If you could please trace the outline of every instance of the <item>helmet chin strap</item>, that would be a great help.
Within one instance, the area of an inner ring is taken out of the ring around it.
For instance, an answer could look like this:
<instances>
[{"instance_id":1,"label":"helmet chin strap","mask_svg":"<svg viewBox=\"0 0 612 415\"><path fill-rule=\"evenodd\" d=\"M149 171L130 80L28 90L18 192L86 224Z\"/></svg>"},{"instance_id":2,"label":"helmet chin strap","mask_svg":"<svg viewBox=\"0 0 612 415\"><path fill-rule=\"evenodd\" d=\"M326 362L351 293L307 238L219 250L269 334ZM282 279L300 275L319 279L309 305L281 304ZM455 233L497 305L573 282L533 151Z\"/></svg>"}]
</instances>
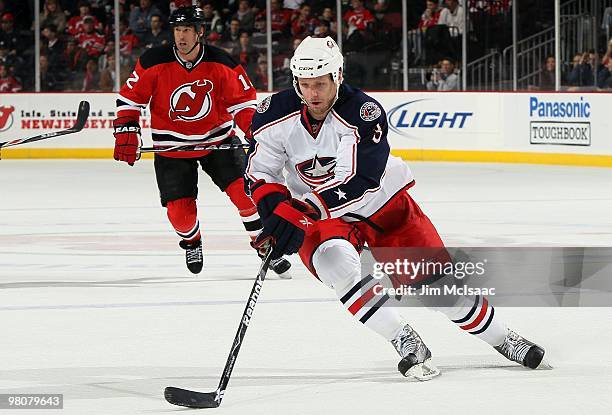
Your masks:
<instances>
[{"instance_id":1,"label":"helmet chin strap","mask_svg":"<svg viewBox=\"0 0 612 415\"><path fill-rule=\"evenodd\" d=\"M197 46L202 43L200 42L201 36L199 32L198 32L196 40L193 47L185 54L188 55L197 47L195 46Z\"/></svg>"}]
</instances>

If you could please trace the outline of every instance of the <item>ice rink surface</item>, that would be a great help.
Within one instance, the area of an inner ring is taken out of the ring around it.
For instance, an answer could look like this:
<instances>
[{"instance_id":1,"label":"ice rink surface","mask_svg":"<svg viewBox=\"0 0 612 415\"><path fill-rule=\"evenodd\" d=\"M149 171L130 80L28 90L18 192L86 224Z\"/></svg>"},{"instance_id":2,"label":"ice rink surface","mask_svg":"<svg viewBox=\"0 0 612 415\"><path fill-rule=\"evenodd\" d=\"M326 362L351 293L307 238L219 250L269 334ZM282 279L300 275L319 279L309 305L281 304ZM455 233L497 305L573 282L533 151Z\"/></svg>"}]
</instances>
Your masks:
<instances>
[{"instance_id":1,"label":"ice rink surface","mask_svg":"<svg viewBox=\"0 0 612 415\"><path fill-rule=\"evenodd\" d=\"M212 392L216 387L260 261L249 247L240 221L226 197L201 173L199 208L204 233L205 271L196 278L185 269L184 255L159 203L151 161L141 161L133 168L113 161L89 160L25 161L1 160L0 169L0 393L64 393L64 414L166 414L186 411L165 402L162 389L169 385ZM554 369L530 371L509 362L483 342L461 332L442 315L422 308L401 310L427 343L444 375L429 382L408 381L396 372L398 358L391 345L360 325L341 306L332 292L309 275L294 255L291 281L271 276L266 282L221 408L213 410L220 414L608 414L612 413L612 308L500 308L496 310L514 330L544 346ZM478 164L411 163L418 182L411 193L431 219L448 245L507 246L612 246L612 169L542 166ZM5 413L41 413L25 410L0 412Z\"/></svg>"}]
</instances>

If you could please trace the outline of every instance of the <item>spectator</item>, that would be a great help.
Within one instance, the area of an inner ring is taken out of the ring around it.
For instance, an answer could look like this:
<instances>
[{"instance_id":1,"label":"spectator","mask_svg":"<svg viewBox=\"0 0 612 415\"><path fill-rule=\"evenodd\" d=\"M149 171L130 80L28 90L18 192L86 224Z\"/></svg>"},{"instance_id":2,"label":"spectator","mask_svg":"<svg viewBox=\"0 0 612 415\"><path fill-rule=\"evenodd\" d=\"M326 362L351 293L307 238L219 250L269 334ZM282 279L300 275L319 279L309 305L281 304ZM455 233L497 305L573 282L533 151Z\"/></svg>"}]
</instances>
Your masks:
<instances>
[{"instance_id":1,"label":"spectator","mask_svg":"<svg viewBox=\"0 0 612 415\"><path fill-rule=\"evenodd\" d=\"M608 63L611 59L612 61L612 40L611 38L608 42L607 50L602 60L602 65L607 66Z\"/></svg>"},{"instance_id":2,"label":"spectator","mask_svg":"<svg viewBox=\"0 0 612 415\"><path fill-rule=\"evenodd\" d=\"M161 15L152 15L150 25L151 23L151 29L147 32L143 38L143 43L145 48L150 48L168 44L172 42L172 38L170 32L167 30L163 29L163 23Z\"/></svg>"},{"instance_id":3,"label":"spectator","mask_svg":"<svg viewBox=\"0 0 612 415\"><path fill-rule=\"evenodd\" d=\"M257 66L254 75L251 79L257 91L268 91L268 66L267 57L264 55L260 55L257 60Z\"/></svg>"},{"instance_id":4,"label":"spectator","mask_svg":"<svg viewBox=\"0 0 612 415\"><path fill-rule=\"evenodd\" d=\"M242 31L240 37L240 46L239 46L237 59L245 70L251 79L251 73L255 64L257 57L257 52L255 48L251 45L251 38L248 32Z\"/></svg>"},{"instance_id":5,"label":"spectator","mask_svg":"<svg viewBox=\"0 0 612 415\"><path fill-rule=\"evenodd\" d=\"M6 64L0 63L0 92L5 93L10 93L17 92L21 91L22 87L20 83L9 73L9 69Z\"/></svg>"},{"instance_id":6,"label":"spectator","mask_svg":"<svg viewBox=\"0 0 612 415\"><path fill-rule=\"evenodd\" d=\"M319 37L324 38L328 36L333 37L337 36L331 32L329 27L329 23L327 21L321 20L323 21L319 21L319 23L314 32L314 37Z\"/></svg>"},{"instance_id":7,"label":"spectator","mask_svg":"<svg viewBox=\"0 0 612 415\"><path fill-rule=\"evenodd\" d=\"M443 25L450 27L456 27L459 31L451 31L451 35L454 36L462 35L464 31L464 8L459 4L458 0L446 0L447 8L442 9L439 17L438 24Z\"/></svg>"},{"instance_id":8,"label":"spectator","mask_svg":"<svg viewBox=\"0 0 612 415\"><path fill-rule=\"evenodd\" d=\"M15 31L14 20L14 14L6 12L8 13L4 13L0 19L0 40L4 41L9 50L9 55L17 55L17 50L20 45L20 36L16 29Z\"/></svg>"},{"instance_id":9,"label":"spectator","mask_svg":"<svg viewBox=\"0 0 612 415\"><path fill-rule=\"evenodd\" d=\"M141 39L142 39L151 28L151 16L156 15L161 16L162 14L158 8L152 4L151 0L139 0L139 6L132 9L129 16L129 27L134 35Z\"/></svg>"},{"instance_id":10,"label":"spectator","mask_svg":"<svg viewBox=\"0 0 612 415\"><path fill-rule=\"evenodd\" d=\"M95 18L92 16L86 16L83 20L83 31L76 36L77 41L80 48L84 49L89 57L96 58L101 54L105 46L105 41L104 36L94 31Z\"/></svg>"},{"instance_id":11,"label":"spectator","mask_svg":"<svg viewBox=\"0 0 612 415\"><path fill-rule=\"evenodd\" d=\"M53 24L49 24L41 31L44 38L44 45L48 65L51 71L61 71L66 67L65 56L65 44L58 36L58 28Z\"/></svg>"},{"instance_id":12,"label":"spectator","mask_svg":"<svg viewBox=\"0 0 612 415\"><path fill-rule=\"evenodd\" d=\"M81 91L95 91L99 90L100 77L100 73L98 71L98 67L97 63L95 59L89 59L86 64L85 73L83 79Z\"/></svg>"},{"instance_id":13,"label":"spectator","mask_svg":"<svg viewBox=\"0 0 612 415\"><path fill-rule=\"evenodd\" d=\"M574 58L574 65L568 77L568 81L569 85L581 87L586 86L593 86L594 84L593 68L590 64L589 53L585 52L584 54L578 55Z\"/></svg>"},{"instance_id":14,"label":"spectator","mask_svg":"<svg viewBox=\"0 0 612 415\"><path fill-rule=\"evenodd\" d=\"M71 36L76 37L80 33L84 32L84 19L87 17L91 17L93 20L93 24L94 30L102 31L102 27L101 23L97 19L97 18L91 15L91 7L88 1L81 0L78 4L79 11L79 15L71 18L68 22L67 27L67 31Z\"/></svg>"},{"instance_id":15,"label":"spectator","mask_svg":"<svg viewBox=\"0 0 612 415\"><path fill-rule=\"evenodd\" d=\"M115 84L116 76L115 63L116 65L115 54L110 54L105 55L106 67L101 71L100 76L99 86L100 90L108 92L115 91Z\"/></svg>"},{"instance_id":16,"label":"spectator","mask_svg":"<svg viewBox=\"0 0 612 415\"><path fill-rule=\"evenodd\" d=\"M228 52L231 56L237 56L239 52L240 44L240 22L237 18L233 18L230 23L228 28L225 31L221 39L221 47Z\"/></svg>"},{"instance_id":17,"label":"spectator","mask_svg":"<svg viewBox=\"0 0 612 415\"><path fill-rule=\"evenodd\" d=\"M454 73L454 63L449 59L443 59L438 66L440 66L439 70L434 69L430 80L427 84L427 90L432 91L455 91L459 90L459 79L458 75Z\"/></svg>"},{"instance_id":18,"label":"spectator","mask_svg":"<svg viewBox=\"0 0 612 415\"><path fill-rule=\"evenodd\" d=\"M128 66L133 66L134 61L134 56L133 51L139 46L140 42L139 38L133 34L131 29L125 19L121 19L119 27L120 33L120 57L122 64L125 57L128 62Z\"/></svg>"},{"instance_id":19,"label":"spectator","mask_svg":"<svg viewBox=\"0 0 612 415\"><path fill-rule=\"evenodd\" d=\"M67 22L66 20L66 16L63 12L57 0L45 0L43 11L40 14L41 28L49 25L53 25L57 28L57 32L62 33L66 27Z\"/></svg>"},{"instance_id":20,"label":"spectator","mask_svg":"<svg viewBox=\"0 0 612 415\"><path fill-rule=\"evenodd\" d=\"M310 35L313 35L315 30L319 23L317 18L311 15L311 6L305 3L300 6L299 12L293 21L292 26L291 32L294 37L304 38Z\"/></svg>"},{"instance_id":21,"label":"spectator","mask_svg":"<svg viewBox=\"0 0 612 415\"><path fill-rule=\"evenodd\" d=\"M59 74L60 73L50 69L49 60L47 56L41 53L39 61L40 63L40 79L41 91L57 91L61 90L63 85L62 78Z\"/></svg>"},{"instance_id":22,"label":"spectator","mask_svg":"<svg viewBox=\"0 0 612 415\"><path fill-rule=\"evenodd\" d=\"M319 18L319 20L325 21L330 24L329 25L330 32L336 34L337 32L337 20L334 12L332 8L330 7L325 7L322 12Z\"/></svg>"},{"instance_id":23,"label":"spectator","mask_svg":"<svg viewBox=\"0 0 612 415\"><path fill-rule=\"evenodd\" d=\"M438 24L440 13L437 2L433 0L427 0L426 4L426 8L422 15L418 24L418 29L424 32L430 27Z\"/></svg>"},{"instance_id":24,"label":"spectator","mask_svg":"<svg viewBox=\"0 0 612 415\"><path fill-rule=\"evenodd\" d=\"M0 39L0 64L4 64L5 66L6 64L8 68L14 67L16 58L15 56L10 54L10 50L6 41Z\"/></svg>"},{"instance_id":25,"label":"spectator","mask_svg":"<svg viewBox=\"0 0 612 415\"><path fill-rule=\"evenodd\" d=\"M102 70L107 67L107 55L115 53L115 44L114 40L109 40L106 45L104 50L104 54L98 59L99 69ZM131 54L126 55L122 53L120 48L120 64L123 68L124 66L129 67L133 66L134 62ZM131 74L131 68L129 72Z\"/></svg>"},{"instance_id":26,"label":"spectator","mask_svg":"<svg viewBox=\"0 0 612 415\"><path fill-rule=\"evenodd\" d=\"M555 73L556 65L555 56L547 56L544 66L540 75L540 82L539 89L545 91L551 91L555 90L555 82L556 78Z\"/></svg>"},{"instance_id":27,"label":"spectator","mask_svg":"<svg viewBox=\"0 0 612 415\"><path fill-rule=\"evenodd\" d=\"M219 33L215 32L210 32L206 37L206 43L217 47L220 47L221 40L221 36Z\"/></svg>"},{"instance_id":28,"label":"spectator","mask_svg":"<svg viewBox=\"0 0 612 415\"><path fill-rule=\"evenodd\" d=\"M351 0L351 10L347 11L344 16L343 19L346 23L349 29L348 37L352 36L351 35L351 30L355 30L364 31L369 30L371 25L374 21L374 17L370 11L364 7L363 0Z\"/></svg>"},{"instance_id":29,"label":"spectator","mask_svg":"<svg viewBox=\"0 0 612 415\"><path fill-rule=\"evenodd\" d=\"M83 69L87 60L87 55L86 51L78 46L76 39L72 38L68 38L66 44L65 55L65 59L67 63L67 67L71 72L79 71Z\"/></svg>"},{"instance_id":30,"label":"spectator","mask_svg":"<svg viewBox=\"0 0 612 415\"><path fill-rule=\"evenodd\" d=\"M253 30L255 21L255 16L249 4L249 0L240 0L238 9L236 13L231 17L237 19L240 21L240 26L241 30L250 32Z\"/></svg>"},{"instance_id":31,"label":"spectator","mask_svg":"<svg viewBox=\"0 0 612 415\"><path fill-rule=\"evenodd\" d=\"M203 24L205 36L213 32L220 34L224 33L223 32L223 24L221 18L218 13L208 1L202 5L202 9L204 16L204 20Z\"/></svg>"},{"instance_id":32,"label":"spectator","mask_svg":"<svg viewBox=\"0 0 612 415\"><path fill-rule=\"evenodd\" d=\"M285 35L289 35L291 27L292 12L290 10L283 7L283 0L271 0L271 27L273 31L278 31ZM265 9L264 11L261 13L265 13Z\"/></svg>"},{"instance_id":33,"label":"spectator","mask_svg":"<svg viewBox=\"0 0 612 415\"><path fill-rule=\"evenodd\" d=\"M604 66L601 61L599 53L594 51L595 50L590 50L589 53L589 62L596 73L598 73L602 68L603 70Z\"/></svg>"},{"instance_id":34,"label":"spectator","mask_svg":"<svg viewBox=\"0 0 612 415\"><path fill-rule=\"evenodd\" d=\"M598 87L604 89L612 89L612 59L609 59L606 66L599 71L598 76Z\"/></svg>"}]
</instances>

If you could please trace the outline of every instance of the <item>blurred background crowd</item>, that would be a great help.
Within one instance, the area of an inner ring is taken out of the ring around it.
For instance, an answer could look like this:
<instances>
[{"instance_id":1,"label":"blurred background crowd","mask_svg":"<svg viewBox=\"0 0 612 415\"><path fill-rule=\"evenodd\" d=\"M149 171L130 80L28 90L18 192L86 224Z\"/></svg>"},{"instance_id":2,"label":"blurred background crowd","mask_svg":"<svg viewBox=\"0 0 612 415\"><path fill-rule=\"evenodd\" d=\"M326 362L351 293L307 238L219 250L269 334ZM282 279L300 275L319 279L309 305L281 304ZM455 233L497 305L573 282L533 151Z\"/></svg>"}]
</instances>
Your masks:
<instances>
[{"instance_id":1,"label":"blurred background crowd","mask_svg":"<svg viewBox=\"0 0 612 415\"><path fill-rule=\"evenodd\" d=\"M351 85L370 90L399 90L403 89L404 69L403 56L407 56L410 90L461 90L461 64L465 57L470 73L468 89L477 89L484 76L491 76L496 83L485 83L479 89L510 89L508 77L512 44L512 0L409 0L406 20L402 16L402 1L395 0L271 0L272 78L268 77L266 0L201 0L196 2L205 12L205 42L224 49L243 65L258 90L267 91L271 79L274 91L291 86L289 60L293 51L305 36L340 36L345 60L345 78ZM23 0L0 0L0 93L35 90L35 30L40 30L41 39L39 55L40 91L115 91L115 62L119 58L121 85L130 73L137 59L146 49L172 42L172 34L167 25L169 15L176 7L192 4L191 0L120 0L119 27L115 28L114 0L41 0L39 29L35 28L34 2ZM612 21L612 0L569 0L564 23L580 29L579 35L587 38L579 43L566 41L569 51L564 52L561 83L565 89L612 89L612 41L609 34ZM520 16L518 28L520 39L537 39L550 31L554 24L553 0L518 1ZM519 85L520 89L552 90L555 86L555 61L549 41L541 40L538 53L527 56L530 66ZM120 33L119 57L115 53L115 29ZM468 44L468 56L462 57L462 36ZM571 3L585 3L584 7L571 8ZM464 13L469 13L468 29L464 23ZM485 75L478 75L481 65ZM406 41L407 55L402 52Z\"/></svg>"}]
</instances>

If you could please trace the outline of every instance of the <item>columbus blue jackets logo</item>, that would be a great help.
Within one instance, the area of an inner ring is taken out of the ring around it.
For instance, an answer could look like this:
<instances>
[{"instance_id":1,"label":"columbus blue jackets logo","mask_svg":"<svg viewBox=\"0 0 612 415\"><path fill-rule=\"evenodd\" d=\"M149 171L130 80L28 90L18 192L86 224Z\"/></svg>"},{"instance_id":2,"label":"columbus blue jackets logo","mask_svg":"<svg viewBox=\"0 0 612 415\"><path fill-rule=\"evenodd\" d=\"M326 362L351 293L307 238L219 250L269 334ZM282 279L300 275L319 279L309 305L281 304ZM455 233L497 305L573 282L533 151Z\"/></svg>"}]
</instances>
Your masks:
<instances>
[{"instance_id":1,"label":"columbus blue jackets logo","mask_svg":"<svg viewBox=\"0 0 612 415\"><path fill-rule=\"evenodd\" d=\"M314 188L326 182L334 176L334 169L336 165L336 159L333 157L321 157L314 155L316 156L312 159L304 161L296 165L296 170L301 180L311 187Z\"/></svg>"},{"instance_id":2,"label":"columbus blue jackets logo","mask_svg":"<svg viewBox=\"0 0 612 415\"><path fill-rule=\"evenodd\" d=\"M375 103L370 101L363 104L360 109L360 117L365 121L372 121L380 117L381 113L381 108Z\"/></svg>"},{"instance_id":3,"label":"columbus blue jackets logo","mask_svg":"<svg viewBox=\"0 0 612 415\"><path fill-rule=\"evenodd\" d=\"M264 113L269 108L271 101L271 96L266 97L263 101L259 103L256 109L257 112L260 113Z\"/></svg>"},{"instance_id":4,"label":"columbus blue jackets logo","mask_svg":"<svg viewBox=\"0 0 612 415\"><path fill-rule=\"evenodd\" d=\"M172 121L197 121L207 116L210 112L212 108L212 102L210 93L213 89L213 83L208 80L199 80L182 85L175 89L170 98L170 105L169 116Z\"/></svg>"}]
</instances>

